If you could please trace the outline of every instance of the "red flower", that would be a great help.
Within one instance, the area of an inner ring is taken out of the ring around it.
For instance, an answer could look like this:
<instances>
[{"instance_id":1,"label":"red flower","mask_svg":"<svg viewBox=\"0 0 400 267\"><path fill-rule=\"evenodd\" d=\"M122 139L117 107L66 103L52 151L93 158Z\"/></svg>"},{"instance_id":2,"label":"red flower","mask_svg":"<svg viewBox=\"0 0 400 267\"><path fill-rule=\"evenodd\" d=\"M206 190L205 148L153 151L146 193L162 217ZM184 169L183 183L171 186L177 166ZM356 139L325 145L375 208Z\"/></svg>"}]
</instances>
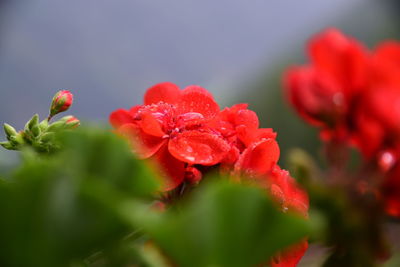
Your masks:
<instances>
[{"instance_id":1,"label":"red flower","mask_svg":"<svg viewBox=\"0 0 400 267\"><path fill-rule=\"evenodd\" d=\"M222 172L231 172L234 177L245 177L254 181L265 189L279 205L283 212L295 212L307 218L308 202L307 195L298 187L287 171L281 170L277 164L280 152L279 147L275 139L277 135L272 130L259 128L259 121L256 113L248 109L246 104L238 104L220 111L218 106L211 95L204 89L197 86L190 86L183 90L171 83L161 83L149 89L145 95L144 105L135 106L129 110L120 109L112 113L110 117L110 122L118 131L129 138L136 153L143 158L152 158L156 160L168 182L166 190L173 189L185 180L192 183L196 183L200 181L203 171L207 170L207 166L218 166ZM295 266L302 256L307 248L306 240L274 256L274 266Z\"/></svg>"},{"instance_id":2,"label":"red flower","mask_svg":"<svg viewBox=\"0 0 400 267\"><path fill-rule=\"evenodd\" d=\"M322 138L329 140L333 138L338 139L343 139L348 135L347 115L355 98L364 87L366 80L366 53L361 45L356 41L344 35L339 31L335 29L329 29L312 39L309 45L309 53L312 62L309 66L297 67L290 69L285 76L285 86L287 89L287 94L290 101L300 115L308 122L323 129Z\"/></svg>"},{"instance_id":3,"label":"red flower","mask_svg":"<svg viewBox=\"0 0 400 267\"><path fill-rule=\"evenodd\" d=\"M144 105L136 106L128 110L119 109L111 114L110 119L111 124L120 132L129 137L137 154L143 158L155 158L160 165L164 176L168 179L166 190L173 189L183 181L186 173L193 179L199 179L199 173L191 167L196 164L207 166L218 164L227 154L230 149L229 145L218 132L214 130L208 125L219 113L219 107L209 92L198 86L190 86L182 90L172 83L160 83L147 90L144 99Z\"/></svg>"},{"instance_id":4,"label":"red flower","mask_svg":"<svg viewBox=\"0 0 400 267\"><path fill-rule=\"evenodd\" d=\"M347 145L354 145L360 150L364 157L366 166L376 168L377 173L381 173L381 196L387 212L394 216L400 216L400 164L398 160L400 155L400 42L388 41L381 44L372 52L366 51L357 41L345 36L337 30L331 29L322 33L311 41L309 47L309 53L312 61L310 65L291 69L285 76L285 83L290 101L301 116L309 123L322 128L322 136L325 141L336 141L332 144Z\"/></svg>"}]
</instances>

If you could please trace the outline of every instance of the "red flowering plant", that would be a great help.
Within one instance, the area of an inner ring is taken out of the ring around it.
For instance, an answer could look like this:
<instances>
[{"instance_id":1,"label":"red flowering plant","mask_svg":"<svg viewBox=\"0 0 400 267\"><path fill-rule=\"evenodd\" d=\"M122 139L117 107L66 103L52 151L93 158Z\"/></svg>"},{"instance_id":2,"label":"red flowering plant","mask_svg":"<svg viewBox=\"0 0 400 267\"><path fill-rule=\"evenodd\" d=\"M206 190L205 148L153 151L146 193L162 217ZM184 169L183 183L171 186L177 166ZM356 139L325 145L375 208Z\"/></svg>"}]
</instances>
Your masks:
<instances>
[{"instance_id":1,"label":"red flowering plant","mask_svg":"<svg viewBox=\"0 0 400 267\"><path fill-rule=\"evenodd\" d=\"M170 197L178 188L180 193L189 185L196 186L210 170L228 175L234 180L240 180L257 184L266 190L279 206L283 213L289 211L306 218L308 210L308 196L296 183L287 171L282 170L277 164L280 152L276 139L276 134L270 128L259 128L259 121L256 113L248 109L246 104L239 104L221 110L211 94L200 86L189 86L181 91L175 84L165 82L158 84L148 89L144 97L144 105L135 106L128 110L120 109L113 112L110 116L110 123L116 128L117 132L126 137L130 142L134 152L141 158L153 160L165 182L163 190L165 195ZM305 240L274 257L271 261L272 266L296 266L307 249L307 241Z\"/></svg>"},{"instance_id":2,"label":"red flowering plant","mask_svg":"<svg viewBox=\"0 0 400 267\"><path fill-rule=\"evenodd\" d=\"M371 51L356 40L335 29L327 29L310 40L308 47L311 63L305 66L289 68L284 77L284 84L289 101L304 120L320 129L320 136L325 145L325 150L330 170L327 175L331 177L326 182L338 186L344 190L362 218L369 221L369 226L375 229L375 246L370 247L368 253L376 256L369 258L370 262L387 254L380 225L384 219L384 210L391 216L400 217L400 178L399 174L400 162L400 130L399 125L400 111L399 107L400 99L400 43L393 41L384 42ZM354 171L354 166L348 170L348 155L351 147L361 152L362 158L358 171Z\"/></svg>"}]
</instances>

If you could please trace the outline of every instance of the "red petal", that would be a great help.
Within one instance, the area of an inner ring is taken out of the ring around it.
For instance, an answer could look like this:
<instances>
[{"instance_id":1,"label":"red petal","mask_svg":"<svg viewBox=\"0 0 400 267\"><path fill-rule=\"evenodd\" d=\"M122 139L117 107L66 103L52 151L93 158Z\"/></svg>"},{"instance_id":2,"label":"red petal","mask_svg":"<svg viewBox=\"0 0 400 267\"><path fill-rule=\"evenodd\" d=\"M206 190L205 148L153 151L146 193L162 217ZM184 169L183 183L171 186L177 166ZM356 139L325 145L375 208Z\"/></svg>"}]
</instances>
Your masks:
<instances>
[{"instance_id":1,"label":"red petal","mask_svg":"<svg viewBox=\"0 0 400 267\"><path fill-rule=\"evenodd\" d=\"M294 212L303 216L306 218L309 216L307 214L309 206L309 202L307 193L299 187L294 179L290 176L288 171L280 169L279 165L275 165L271 173L266 176L267 181L271 186L273 192L273 186L277 187L282 191L283 196L281 204L285 207L290 211ZM279 198L277 200L281 201Z\"/></svg>"},{"instance_id":2,"label":"red petal","mask_svg":"<svg viewBox=\"0 0 400 267\"><path fill-rule=\"evenodd\" d=\"M271 170L274 164L276 164L279 158L280 151L277 142L273 139L265 139L253 144L244 150L235 165L235 171L240 172L246 172L252 174L260 175L265 174Z\"/></svg>"},{"instance_id":3,"label":"red petal","mask_svg":"<svg viewBox=\"0 0 400 267\"><path fill-rule=\"evenodd\" d=\"M231 113L235 113L241 110L244 110L248 108L248 104L246 103L238 103L240 104L236 104L229 108L229 109Z\"/></svg>"},{"instance_id":4,"label":"red petal","mask_svg":"<svg viewBox=\"0 0 400 267\"><path fill-rule=\"evenodd\" d=\"M286 93L290 102L302 117L310 123L316 126L335 124L338 119L347 111L347 106L349 99L343 90L343 87L329 75L313 67L296 67L289 70L285 75L285 86L287 89Z\"/></svg>"},{"instance_id":5,"label":"red petal","mask_svg":"<svg viewBox=\"0 0 400 267\"><path fill-rule=\"evenodd\" d=\"M257 129L259 126L259 122L257 114L254 111L246 109L242 109L244 110L239 110L235 116L235 124L238 125L243 125L250 129Z\"/></svg>"},{"instance_id":6,"label":"red petal","mask_svg":"<svg viewBox=\"0 0 400 267\"><path fill-rule=\"evenodd\" d=\"M258 129L256 133L257 133L257 137L260 138L270 138L275 139L277 135L277 133L272 130L274 129L270 128L261 128L259 129Z\"/></svg>"},{"instance_id":7,"label":"red petal","mask_svg":"<svg viewBox=\"0 0 400 267\"><path fill-rule=\"evenodd\" d=\"M153 136L162 137L165 135L165 132L163 131L161 123L157 120L153 114L149 112L146 112L141 114L141 119L140 124L143 131L148 134Z\"/></svg>"},{"instance_id":8,"label":"red petal","mask_svg":"<svg viewBox=\"0 0 400 267\"><path fill-rule=\"evenodd\" d=\"M154 160L155 159L158 166L158 170L161 177L164 182L164 188L163 186L164 191L168 191L173 189L180 185L183 182L185 173L185 166L184 162L179 161L170 154L167 146L163 146L154 156Z\"/></svg>"},{"instance_id":9,"label":"red petal","mask_svg":"<svg viewBox=\"0 0 400 267\"><path fill-rule=\"evenodd\" d=\"M210 119L216 116L219 112L219 106L214 100L211 94L203 88L193 85L186 88L181 92L181 96L179 102L177 103L178 113L181 114L192 112L199 113L203 115L205 119Z\"/></svg>"},{"instance_id":10,"label":"red petal","mask_svg":"<svg viewBox=\"0 0 400 267\"><path fill-rule=\"evenodd\" d=\"M305 253L308 247L308 243L306 239L301 242L291 246L283 251L278 253L279 254L275 255L271 261L271 267L295 267L301 259Z\"/></svg>"},{"instance_id":11,"label":"red petal","mask_svg":"<svg viewBox=\"0 0 400 267\"><path fill-rule=\"evenodd\" d=\"M376 51L374 56L376 59L385 61L385 63L390 64L390 67L395 68L400 68L400 44L399 42L391 41L387 41L382 43L376 48Z\"/></svg>"},{"instance_id":12,"label":"red petal","mask_svg":"<svg viewBox=\"0 0 400 267\"><path fill-rule=\"evenodd\" d=\"M167 139L162 138L146 134L139 126L132 124L125 124L118 129L118 132L122 134L123 136L127 137L131 144L133 148L135 153L137 153L139 157L144 158L148 158L155 154L165 143L166 145Z\"/></svg>"},{"instance_id":13,"label":"red petal","mask_svg":"<svg viewBox=\"0 0 400 267\"><path fill-rule=\"evenodd\" d=\"M240 104L236 104L231 107L227 107L222 110L218 115L218 119L221 120L228 122L232 124L235 124L235 119L236 115L240 110L244 110L247 109L248 105L249 104L241 103Z\"/></svg>"},{"instance_id":14,"label":"red petal","mask_svg":"<svg viewBox=\"0 0 400 267\"><path fill-rule=\"evenodd\" d=\"M214 165L220 162L226 155L230 151L230 146L221 138L213 134L196 131L187 131L182 133L175 136L174 138L170 139L169 146L169 150L173 156L182 161L192 164L210 165Z\"/></svg>"},{"instance_id":15,"label":"red petal","mask_svg":"<svg viewBox=\"0 0 400 267\"><path fill-rule=\"evenodd\" d=\"M181 92L178 86L172 83L168 82L163 82L165 83L160 83L155 85L147 90L144 97L144 104L147 105L156 104L160 102L161 101L166 103L175 104L178 99Z\"/></svg>"},{"instance_id":16,"label":"red petal","mask_svg":"<svg viewBox=\"0 0 400 267\"><path fill-rule=\"evenodd\" d=\"M366 53L361 45L355 40L348 37L338 30L336 29L328 29L312 39L309 45L309 52L312 59L317 68L329 73L333 77L343 86L351 90L361 89L366 79Z\"/></svg>"},{"instance_id":17,"label":"red petal","mask_svg":"<svg viewBox=\"0 0 400 267\"><path fill-rule=\"evenodd\" d=\"M135 122L133 118L133 117L129 111L122 109L118 109L110 114L109 120L111 125L115 128L118 128L123 125L129 123L133 123Z\"/></svg>"},{"instance_id":18,"label":"red petal","mask_svg":"<svg viewBox=\"0 0 400 267\"><path fill-rule=\"evenodd\" d=\"M393 41L387 41L382 43L376 48L375 52L372 57L371 63L371 67L372 71L369 72L370 76L369 77L370 82L375 86L388 86L398 87L400 83L400 66L399 62L400 58L400 43Z\"/></svg>"}]
</instances>

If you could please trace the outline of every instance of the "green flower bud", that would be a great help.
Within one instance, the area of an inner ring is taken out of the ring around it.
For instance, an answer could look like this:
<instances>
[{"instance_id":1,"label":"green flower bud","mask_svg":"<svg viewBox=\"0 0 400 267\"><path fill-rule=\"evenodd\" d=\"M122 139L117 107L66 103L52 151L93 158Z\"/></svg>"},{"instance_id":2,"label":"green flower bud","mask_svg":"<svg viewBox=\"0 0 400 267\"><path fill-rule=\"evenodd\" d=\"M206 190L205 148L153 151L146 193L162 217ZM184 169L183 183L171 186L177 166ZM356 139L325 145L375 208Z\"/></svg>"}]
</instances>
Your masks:
<instances>
[{"instance_id":1,"label":"green flower bud","mask_svg":"<svg viewBox=\"0 0 400 267\"><path fill-rule=\"evenodd\" d=\"M4 130L6 134L7 139L10 140L11 137L16 135L18 134L14 127L13 127L10 125L6 123L4 123L3 128L4 126Z\"/></svg>"},{"instance_id":2,"label":"green flower bud","mask_svg":"<svg viewBox=\"0 0 400 267\"><path fill-rule=\"evenodd\" d=\"M33 130L32 129L33 127L39 124L39 118L38 114L36 114L26 123L25 127L25 131Z\"/></svg>"},{"instance_id":3,"label":"green flower bud","mask_svg":"<svg viewBox=\"0 0 400 267\"><path fill-rule=\"evenodd\" d=\"M10 137L10 143L16 146L20 146L24 144L25 144L25 143L22 133L17 133L17 135L13 135L15 136Z\"/></svg>"},{"instance_id":4,"label":"green flower bud","mask_svg":"<svg viewBox=\"0 0 400 267\"><path fill-rule=\"evenodd\" d=\"M40 122L39 126L41 131L43 132L47 130L48 126L48 120L46 119L44 120L41 122Z\"/></svg>"},{"instance_id":5,"label":"green flower bud","mask_svg":"<svg viewBox=\"0 0 400 267\"><path fill-rule=\"evenodd\" d=\"M41 131L39 125L39 124L35 125L34 125L31 130L31 132L34 137L38 137L40 135Z\"/></svg>"},{"instance_id":6,"label":"green flower bud","mask_svg":"<svg viewBox=\"0 0 400 267\"><path fill-rule=\"evenodd\" d=\"M13 145L9 142L0 142L0 145L6 149L10 150L14 150L16 149L14 145Z\"/></svg>"},{"instance_id":7,"label":"green flower bud","mask_svg":"<svg viewBox=\"0 0 400 267\"><path fill-rule=\"evenodd\" d=\"M48 129L46 130L49 132L56 132L60 130L65 129L65 122L63 121L57 121L49 125Z\"/></svg>"}]
</instances>

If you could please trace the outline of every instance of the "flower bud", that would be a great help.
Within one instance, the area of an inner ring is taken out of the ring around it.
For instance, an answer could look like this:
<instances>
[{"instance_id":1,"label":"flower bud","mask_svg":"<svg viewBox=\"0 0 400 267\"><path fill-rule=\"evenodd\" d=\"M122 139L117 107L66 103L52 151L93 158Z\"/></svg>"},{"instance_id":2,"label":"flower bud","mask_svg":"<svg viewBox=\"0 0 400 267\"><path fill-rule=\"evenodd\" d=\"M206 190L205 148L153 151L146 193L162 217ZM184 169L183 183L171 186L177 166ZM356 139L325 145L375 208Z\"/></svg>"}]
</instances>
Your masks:
<instances>
[{"instance_id":1,"label":"flower bud","mask_svg":"<svg viewBox=\"0 0 400 267\"><path fill-rule=\"evenodd\" d=\"M50 118L59 113L68 110L71 105L72 105L73 101L73 97L72 93L66 90L62 90L58 92L57 92L53 98L52 103L50 109L50 113L49 118Z\"/></svg>"},{"instance_id":2,"label":"flower bud","mask_svg":"<svg viewBox=\"0 0 400 267\"><path fill-rule=\"evenodd\" d=\"M37 126L39 122L39 118L38 114L36 114L26 123L25 127L25 131L29 131L32 130L33 127Z\"/></svg>"},{"instance_id":3,"label":"flower bud","mask_svg":"<svg viewBox=\"0 0 400 267\"><path fill-rule=\"evenodd\" d=\"M0 145L6 149L11 150L15 150L14 144L13 146L10 142L0 142Z\"/></svg>"},{"instance_id":4,"label":"flower bud","mask_svg":"<svg viewBox=\"0 0 400 267\"><path fill-rule=\"evenodd\" d=\"M34 125L31 130L32 135L36 138L37 137L40 135L41 131L39 125Z\"/></svg>"},{"instance_id":5,"label":"flower bud","mask_svg":"<svg viewBox=\"0 0 400 267\"><path fill-rule=\"evenodd\" d=\"M4 130L6 134L7 139L8 139L9 141L12 136L16 136L17 134L17 130L16 132L15 128L10 125L6 123L4 123Z\"/></svg>"},{"instance_id":6,"label":"flower bud","mask_svg":"<svg viewBox=\"0 0 400 267\"><path fill-rule=\"evenodd\" d=\"M48 129L46 130L49 132L56 132L60 130L64 129L65 123L64 121L57 121L49 125Z\"/></svg>"},{"instance_id":7,"label":"flower bud","mask_svg":"<svg viewBox=\"0 0 400 267\"><path fill-rule=\"evenodd\" d=\"M65 125L66 123L66 128L69 129L75 128L79 126L80 124L80 120L73 116L67 116L70 117L66 120Z\"/></svg>"},{"instance_id":8,"label":"flower bud","mask_svg":"<svg viewBox=\"0 0 400 267\"><path fill-rule=\"evenodd\" d=\"M24 138L23 137L23 133L17 133L17 135L11 136L10 139L10 143L15 146L16 149L18 147L25 144Z\"/></svg>"}]
</instances>

